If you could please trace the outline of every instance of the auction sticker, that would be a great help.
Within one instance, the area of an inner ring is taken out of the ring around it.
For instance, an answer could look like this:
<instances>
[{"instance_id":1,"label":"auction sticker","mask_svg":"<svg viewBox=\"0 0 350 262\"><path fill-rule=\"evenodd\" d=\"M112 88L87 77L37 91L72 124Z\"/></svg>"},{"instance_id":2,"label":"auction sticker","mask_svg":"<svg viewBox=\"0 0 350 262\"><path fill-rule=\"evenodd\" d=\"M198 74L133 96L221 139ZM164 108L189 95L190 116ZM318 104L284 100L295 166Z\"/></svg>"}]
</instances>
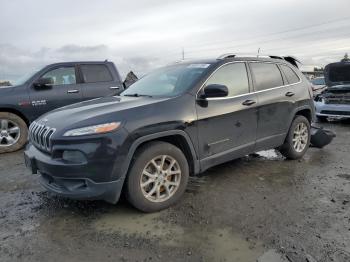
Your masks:
<instances>
[{"instance_id":1,"label":"auction sticker","mask_svg":"<svg viewBox=\"0 0 350 262\"><path fill-rule=\"evenodd\" d=\"M186 67L188 68L207 68L211 65L209 64L191 64Z\"/></svg>"}]
</instances>

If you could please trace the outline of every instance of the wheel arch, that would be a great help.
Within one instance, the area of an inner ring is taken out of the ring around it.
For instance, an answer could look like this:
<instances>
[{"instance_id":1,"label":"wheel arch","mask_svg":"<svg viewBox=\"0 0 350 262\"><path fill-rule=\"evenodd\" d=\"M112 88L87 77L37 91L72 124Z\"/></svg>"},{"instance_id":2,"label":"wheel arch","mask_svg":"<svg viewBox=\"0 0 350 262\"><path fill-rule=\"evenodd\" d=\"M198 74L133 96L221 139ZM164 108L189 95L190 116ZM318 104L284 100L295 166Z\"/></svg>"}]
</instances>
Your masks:
<instances>
[{"instance_id":1,"label":"wheel arch","mask_svg":"<svg viewBox=\"0 0 350 262\"><path fill-rule=\"evenodd\" d=\"M297 111L295 114L295 116L300 115L306 117L309 121L310 123L310 125L313 119L312 112L310 108L302 108L298 110Z\"/></svg>"},{"instance_id":2,"label":"wheel arch","mask_svg":"<svg viewBox=\"0 0 350 262\"><path fill-rule=\"evenodd\" d=\"M283 140L284 142L288 134L290 128L292 124L295 117L299 115L306 117L309 120L310 124L311 124L314 119L313 112L311 108L307 105L306 105L299 107L295 109L293 114L291 114L289 120L288 119L288 124L287 128L285 132L285 136Z\"/></svg>"},{"instance_id":3,"label":"wheel arch","mask_svg":"<svg viewBox=\"0 0 350 262\"><path fill-rule=\"evenodd\" d=\"M21 118L26 124L29 128L30 123L29 119L22 113L18 110L14 108L0 107L0 112L5 112L14 114Z\"/></svg>"},{"instance_id":4,"label":"wheel arch","mask_svg":"<svg viewBox=\"0 0 350 262\"><path fill-rule=\"evenodd\" d=\"M183 152L185 156L188 161L190 173L191 175L198 174L200 169L199 166L199 162L193 145L190 138L184 131L180 130L171 130L144 136L137 139L133 142L128 153L123 169L122 176L124 177L126 176L131 164L133 156L140 147L150 142L156 141L160 141L167 142L176 146Z\"/></svg>"}]
</instances>

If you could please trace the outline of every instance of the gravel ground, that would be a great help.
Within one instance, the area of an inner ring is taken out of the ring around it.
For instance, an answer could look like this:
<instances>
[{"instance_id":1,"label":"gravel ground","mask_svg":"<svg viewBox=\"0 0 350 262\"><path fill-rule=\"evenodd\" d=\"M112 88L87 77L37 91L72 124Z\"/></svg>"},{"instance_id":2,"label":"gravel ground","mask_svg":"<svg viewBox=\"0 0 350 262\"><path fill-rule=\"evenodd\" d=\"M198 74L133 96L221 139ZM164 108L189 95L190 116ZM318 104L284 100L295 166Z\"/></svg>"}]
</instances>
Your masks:
<instances>
[{"instance_id":1,"label":"gravel ground","mask_svg":"<svg viewBox=\"0 0 350 262\"><path fill-rule=\"evenodd\" d=\"M98 201L74 201L57 197L45 192L38 184L37 178L26 170L23 163L22 152L0 155L0 261L258 261L264 262L281 261L350 261L350 136L349 122L333 122L325 125L337 133L337 137L332 144L321 150L312 147L301 161L287 161L274 151L266 151L227 163L211 169L200 176L191 179L189 187L183 199L175 206L161 212L152 214L143 214L130 207L126 201L122 200L116 206Z\"/></svg>"}]
</instances>

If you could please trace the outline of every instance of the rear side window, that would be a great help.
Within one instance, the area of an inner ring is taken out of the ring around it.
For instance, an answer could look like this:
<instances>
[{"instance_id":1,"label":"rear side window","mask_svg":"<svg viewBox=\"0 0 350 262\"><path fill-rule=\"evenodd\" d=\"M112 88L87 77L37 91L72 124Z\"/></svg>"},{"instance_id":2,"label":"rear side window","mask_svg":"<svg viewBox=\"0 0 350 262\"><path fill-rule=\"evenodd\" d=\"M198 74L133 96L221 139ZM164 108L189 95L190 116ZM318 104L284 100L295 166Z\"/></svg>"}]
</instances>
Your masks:
<instances>
[{"instance_id":1,"label":"rear side window","mask_svg":"<svg viewBox=\"0 0 350 262\"><path fill-rule=\"evenodd\" d=\"M293 69L292 69L288 66L284 65L280 65L281 68L289 84L293 84L299 82L300 79L299 78L296 73L295 73Z\"/></svg>"},{"instance_id":2,"label":"rear side window","mask_svg":"<svg viewBox=\"0 0 350 262\"><path fill-rule=\"evenodd\" d=\"M251 67L253 75L254 75L256 87L256 91L259 91L267 89L276 87L283 86L283 81L281 73L276 64L268 63L251 63Z\"/></svg>"},{"instance_id":3,"label":"rear side window","mask_svg":"<svg viewBox=\"0 0 350 262\"><path fill-rule=\"evenodd\" d=\"M212 84L219 84L227 86L229 92L228 96L234 96L249 93L249 87L247 74L246 67L244 63L234 63L228 64L223 66L216 71L207 81L206 86Z\"/></svg>"},{"instance_id":4,"label":"rear side window","mask_svg":"<svg viewBox=\"0 0 350 262\"><path fill-rule=\"evenodd\" d=\"M111 75L106 65L82 65L80 66L84 82L87 83L106 82L112 81L113 80Z\"/></svg>"}]
</instances>

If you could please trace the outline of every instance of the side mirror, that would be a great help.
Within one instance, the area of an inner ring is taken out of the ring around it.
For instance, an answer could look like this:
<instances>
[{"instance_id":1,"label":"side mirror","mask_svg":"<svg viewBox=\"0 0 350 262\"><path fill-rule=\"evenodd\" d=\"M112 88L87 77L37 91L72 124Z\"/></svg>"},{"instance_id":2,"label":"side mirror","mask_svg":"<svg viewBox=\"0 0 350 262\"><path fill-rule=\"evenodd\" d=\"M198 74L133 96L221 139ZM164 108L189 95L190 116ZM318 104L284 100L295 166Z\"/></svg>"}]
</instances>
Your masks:
<instances>
[{"instance_id":1,"label":"side mirror","mask_svg":"<svg viewBox=\"0 0 350 262\"><path fill-rule=\"evenodd\" d=\"M34 82L34 86L38 88L45 87L51 87L54 83L54 79L50 77L46 78L41 78L37 80Z\"/></svg>"},{"instance_id":2,"label":"side mirror","mask_svg":"<svg viewBox=\"0 0 350 262\"><path fill-rule=\"evenodd\" d=\"M209 85L204 87L203 94L202 92L201 98L213 98L224 97L228 96L228 90L227 86L218 84L211 84Z\"/></svg>"}]
</instances>

